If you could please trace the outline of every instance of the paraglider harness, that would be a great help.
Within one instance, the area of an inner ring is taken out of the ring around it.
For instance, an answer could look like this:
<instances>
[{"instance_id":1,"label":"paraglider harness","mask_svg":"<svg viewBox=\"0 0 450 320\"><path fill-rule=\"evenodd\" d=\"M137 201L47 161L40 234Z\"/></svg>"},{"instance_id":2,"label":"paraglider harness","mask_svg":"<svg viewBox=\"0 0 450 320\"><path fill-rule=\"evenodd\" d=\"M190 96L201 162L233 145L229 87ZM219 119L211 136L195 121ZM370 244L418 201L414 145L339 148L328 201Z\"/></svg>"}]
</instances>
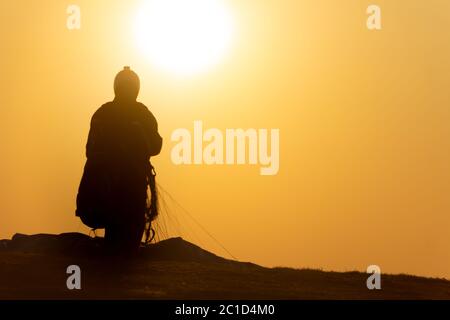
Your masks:
<instances>
[{"instance_id":1,"label":"paraglider harness","mask_svg":"<svg viewBox=\"0 0 450 320\"><path fill-rule=\"evenodd\" d=\"M152 227L152 222L157 218L158 214L158 199L156 185L156 172L153 166L149 160L146 170L146 179L147 185L150 189L150 199L149 201L147 192L147 202L145 214L145 228L144 232L145 236L145 245L147 245L154 239L155 235L155 231Z\"/></svg>"}]
</instances>

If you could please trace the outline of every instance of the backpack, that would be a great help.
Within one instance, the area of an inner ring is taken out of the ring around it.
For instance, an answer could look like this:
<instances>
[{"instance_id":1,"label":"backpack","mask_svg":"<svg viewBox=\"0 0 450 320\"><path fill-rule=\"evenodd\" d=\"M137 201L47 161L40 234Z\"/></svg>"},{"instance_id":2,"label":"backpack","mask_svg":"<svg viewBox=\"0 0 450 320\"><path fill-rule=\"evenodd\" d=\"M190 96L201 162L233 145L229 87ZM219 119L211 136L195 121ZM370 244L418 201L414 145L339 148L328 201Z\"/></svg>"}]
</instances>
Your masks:
<instances>
[{"instance_id":1,"label":"backpack","mask_svg":"<svg viewBox=\"0 0 450 320\"><path fill-rule=\"evenodd\" d=\"M110 199L111 177L107 170L107 166L103 165L97 161L91 161L88 159L85 166L76 200L76 215L80 218L83 223L95 231L97 229L102 229L106 227L110 218L110 214L112 210ZM151 162L148 162L147 173L147 185L150 190L150 197L147 195L145 214L145 243L147 244L152 241L155 235L154 229L152 229L151 224L157 217L159 213L158 198L158 194L156 186L156 172Z\"/></svg>"},{"instance_id":2,"label":"backpack","mask_svg":"<svg viewBox=\"0 0 450 320\"><path fill-rule=\"evenodd\" d=\"M108 213L112 210L110 203L111 176L103 162L96 159L88 159L85 165L76 200L76 216L78 216L84 224L93 229L101 229L105 228L108 222Z\"/></svg>"}]
</instances>

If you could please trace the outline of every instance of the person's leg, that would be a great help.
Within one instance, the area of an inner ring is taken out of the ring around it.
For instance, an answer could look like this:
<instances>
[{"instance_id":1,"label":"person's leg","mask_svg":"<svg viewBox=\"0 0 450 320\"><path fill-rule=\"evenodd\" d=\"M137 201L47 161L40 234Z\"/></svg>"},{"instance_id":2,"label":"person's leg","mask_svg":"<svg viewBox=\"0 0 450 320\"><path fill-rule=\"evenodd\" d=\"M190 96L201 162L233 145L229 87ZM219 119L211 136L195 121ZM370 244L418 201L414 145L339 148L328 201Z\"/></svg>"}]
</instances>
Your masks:
<instances>
[{"instance_id":1,"label":"person's leg","mask_svg":"<svg viewBox=\"0 0 450 320\"><path fill-rule=\"evenodd\" d=\"M120 183L117 184L114 194L114 207L111 218L113 220L109 228L106 228L105 239L112 249L119 254L132 254L137 253L140 245L145 227L146 191L145 174L133 174L134 170L131 173L125 174L121 177Z\"/></svg>"},{"instance_id":2,"label":"person's leg","mask_svg":"<svg viewBox=\"0 0 450 320\"><path fill-rule=\"evenodd\" d=\"M141 243L145 225L145 219L143 213L139 216L135 213L131 214L123 219L122 223L112 224L106 227L105 232L105 244L108 252L121 255L123 254L128 255L128 254L133 255L137 253Z\"/></svg>"},{"instance_id":3,"label":"person's leg","mask_svg":"<svg viewBox=\"0 0 450 320\"><path fill-rule=\"evenodd\" d=\"M112 254L114 254L118 249L120 241L120 228L117 224L110 223L105 229L105 238L104 236L105 242L105 246L107 253Z\"/></svg>"},{"instance_id":4,"label":"person's leg","mask_svg":"<svg viewBox=\"0 0 450 320\"><path fill-rule=\"evenodd\" d=\"M131 254L135 254L137 253L141 243L144 230L145 226L145 220L144 215L142 211L138 212L134 212L131 214L127 224L124 229L123 239L124 243L124 249Z\"/></svg>"}]
</instances>

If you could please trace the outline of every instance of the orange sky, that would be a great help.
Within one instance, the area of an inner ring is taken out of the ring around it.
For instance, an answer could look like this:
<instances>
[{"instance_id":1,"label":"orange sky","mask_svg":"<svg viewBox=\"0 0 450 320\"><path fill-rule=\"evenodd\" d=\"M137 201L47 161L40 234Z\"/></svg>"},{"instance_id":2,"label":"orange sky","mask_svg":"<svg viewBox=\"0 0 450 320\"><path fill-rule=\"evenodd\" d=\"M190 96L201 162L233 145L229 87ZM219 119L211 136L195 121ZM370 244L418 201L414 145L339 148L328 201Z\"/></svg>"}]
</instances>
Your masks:
<instances>
[{"instance_id":1,"label":"orange sky","mask_svg":"<svg viewBox=\"0 0 450 320\"><path fill-rule=\"evenodd\" d=\"M450 114L450 44L450 1L444 0L420 1L416 0L376 1L382 10L382 31L369 31L366 27L366 7L375 2L358 0L319 0L225 1L236 23L229 50L219 63L200 73L179 77L157 68L136 49L132 34L132 20L143 1L75 0L82 10L81 30L66 29L66 7L73 2L49 0L35 1L2 1L0 7L1 61L0 83L1 87L0 132L2 151L0 171L0 238L10 237L15 233L88 231L74 215L76 193L84 162L84 150L91 115L100 105L113 97L112 83L115 75L124 65L130 65L141 77L141 100L157 117L165 144L161 155L152 161L158 170L159 183L238 259L270 266L310 267L331 270L365 270L368 265L378 264L383 272L415 274L450 278L450 128L448 121ZM280 128L280 170L276 176L260 176L258 166L175 166L171 160L171 133L178 128L192 129L194 120L202 120L205 128ZM174 209L166 219L171 231L221 255L227 254L183 213Z\"/></svg>"}]
</instances>

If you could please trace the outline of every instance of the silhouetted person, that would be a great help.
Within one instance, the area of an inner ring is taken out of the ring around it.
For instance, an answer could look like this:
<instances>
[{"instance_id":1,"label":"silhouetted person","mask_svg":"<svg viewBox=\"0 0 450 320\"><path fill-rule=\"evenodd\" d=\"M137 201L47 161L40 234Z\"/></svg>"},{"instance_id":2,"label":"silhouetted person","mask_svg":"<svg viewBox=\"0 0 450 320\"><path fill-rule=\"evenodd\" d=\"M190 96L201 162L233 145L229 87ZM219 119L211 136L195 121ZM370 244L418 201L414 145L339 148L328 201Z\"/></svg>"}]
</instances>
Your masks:
<instances>
[{"instance_id":1,"label":"silhouetted person","mask_svg":"<svg viewBox=\"0 0 450 320\"><path fill-rule=\"evenodd\" d=\"M150 157L159 154L162 146L162 139L158 132L158 126L155 118L145 105L136 101L140 87L139 77L127 66L117 74L114 83L115 99L101 106L93 115L86 150L87 159L77 198L77 214L85 224L94 229L105 228L105 242L108 248L119 253L135 252L140 245L146 223L146 212L148 213L147 187L149 183L152 168L149 161Z\"/></svg>"}]
</instances>

